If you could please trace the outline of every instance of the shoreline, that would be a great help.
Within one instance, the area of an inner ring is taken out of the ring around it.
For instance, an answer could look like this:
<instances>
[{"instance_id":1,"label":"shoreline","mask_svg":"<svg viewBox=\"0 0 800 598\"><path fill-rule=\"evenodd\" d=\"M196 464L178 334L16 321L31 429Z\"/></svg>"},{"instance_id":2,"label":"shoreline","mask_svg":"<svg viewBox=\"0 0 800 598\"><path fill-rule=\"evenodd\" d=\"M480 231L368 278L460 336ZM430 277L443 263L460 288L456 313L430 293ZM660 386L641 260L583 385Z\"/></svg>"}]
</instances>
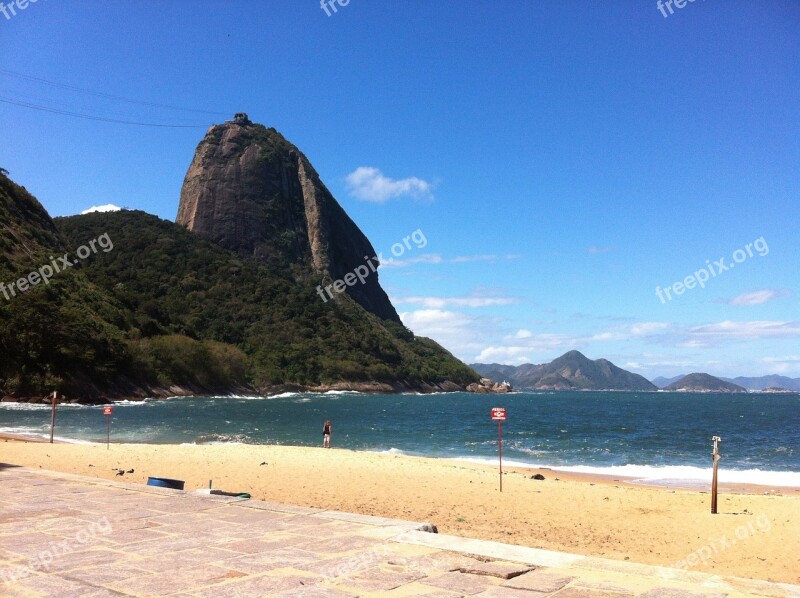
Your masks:
<instances>
[{"instance_id":1,"label":"shoreline","mask_svg":"<svg viewBox=\"0 0 800 598\"><path fill-rule=\"evenodd\" d=\"M221 391L175 386L134 391L130 394L124 393L101 393L88 400L74 399L59 400L57 404L70 404L90 407L129 402L142 402L150 400L166 400L180 398L225 397L269 398L288 393L355 393L372 395L433 394L459 393L501 395L533 393L540 394L567 392L636 393L669 394L730 394L732 391L712 390L675 390L655 389L641 390L619 389L587 389L583 388L561 389L540 388L503 390L499 391L485 389L478 391L468 389L450 381L439 383L421 383L416 386L375 382L344 382L318 385L313 387L290 384L275 385L261 389L243 386ZM18 397L4 396L0 392L0 402L25 404L46 405L50 404L46 397ZM779 391L762 389L733 394L767 395L774 396L800 395L800 391L790 390Z\"/></svg>"},{"instance_id":2,"label":"shoreline","mask_svg":"<svg viewBox=\"0 0 800 598\"><path fill-rule=\"evenodd\" d=\"M621 484L631 487L640 487L666 491L681 491L708 494L711 486L710 482L696 481L703 486L677 483L669 483L673 480L644 480L636 476L569 471L550 466L525 465L514 463L503 467L503 473L512 472L523 475L550 474L559 476L562 480L608 485ZM796 494L800 497L800 487L752 483L719 483L719 493L725 493L783 496ZM491 468L499 474L499 466L488 462L458 457L446 457L387 453L383 451L363 451L335 447L335 450L359 454L396 456L417 459L427 459L440 460L444 463L450 462ZM202 447L206 446L279 447L306 449L312 449L317 447L297 445L246 444L239 443L199 444L149 443L136 443L111 441L110 446L161 446L165 447L182 446ZM50 444L48 438L0 431L0 441L29 443ZM53 443L75 446L105 446L106 442L85 440L77 441L55 437ZM686 482L695 480L676 480L676 482Z\"/></svg>"}]
</instances>

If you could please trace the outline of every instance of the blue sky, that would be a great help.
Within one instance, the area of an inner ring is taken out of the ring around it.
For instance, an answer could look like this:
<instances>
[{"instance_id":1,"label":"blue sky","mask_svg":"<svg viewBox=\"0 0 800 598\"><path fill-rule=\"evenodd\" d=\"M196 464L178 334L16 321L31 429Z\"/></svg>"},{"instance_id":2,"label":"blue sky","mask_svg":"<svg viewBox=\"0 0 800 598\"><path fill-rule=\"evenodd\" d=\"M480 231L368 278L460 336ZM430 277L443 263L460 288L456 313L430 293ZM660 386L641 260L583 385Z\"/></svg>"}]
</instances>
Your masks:
<instances>
[{"instance_id":1,"label":"blue sky","mask_svg":"<svg viewBox=\"0 0 800 598\"><path fill-rule=\"evenodd\" d=\"M654 1L350 2L328 17L317 1L261 2L40 0L0 21L0 164L40 199L54 217L109 203L175 219L182 181L194 150L207 128L245 110L253 120L276 128L304 151L339 201L383 254L416 229L428 240L381 268L381 280L409 328L436 339L466 362L541 363L574 348L650 377L702 371L718 375L800 374L800 217L800 3L793 1L694 0L664 17ZM676 296L672 286L720 259L735 266ZM23 107L20 103L107 119L172 125L144 127L79 118ZM671 299L660 300L655 288L671 288Z\"/></svg>"}]
</instances>

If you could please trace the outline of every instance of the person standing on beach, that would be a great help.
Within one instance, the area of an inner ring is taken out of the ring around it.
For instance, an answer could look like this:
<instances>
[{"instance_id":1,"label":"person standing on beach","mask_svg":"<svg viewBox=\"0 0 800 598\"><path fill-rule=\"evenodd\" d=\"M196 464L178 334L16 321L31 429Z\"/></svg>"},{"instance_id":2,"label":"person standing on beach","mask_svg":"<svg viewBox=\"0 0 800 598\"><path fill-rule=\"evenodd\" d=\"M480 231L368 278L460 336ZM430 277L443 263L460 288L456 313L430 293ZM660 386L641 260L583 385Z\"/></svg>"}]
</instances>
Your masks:
<instances>
[{"instance_id":1,"label":"person standing on beach","mask_svg":"<svg viewBox=\"0 0 800 598\"><path fill-rule=\"evenodd\" d=\"M332 425L330 420L326 420L323 427L323 448L330 448L330 444L332 433Z\"/></svg>"}]
</instances>

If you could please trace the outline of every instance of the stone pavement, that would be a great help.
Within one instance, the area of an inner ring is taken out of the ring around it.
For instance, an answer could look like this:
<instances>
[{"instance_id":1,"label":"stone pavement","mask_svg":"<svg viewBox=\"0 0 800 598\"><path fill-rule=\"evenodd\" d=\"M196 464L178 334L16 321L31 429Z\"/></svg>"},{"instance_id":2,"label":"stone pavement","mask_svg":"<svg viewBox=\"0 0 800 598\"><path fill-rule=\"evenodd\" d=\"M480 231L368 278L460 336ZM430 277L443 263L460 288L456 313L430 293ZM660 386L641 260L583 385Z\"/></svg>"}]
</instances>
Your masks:
<instances>
[{"instance_id":1,"label":"stone pavement","mask_svg":"<svg viewBox=\"0 0 800 598\"><path fill-rule=\"evenodd\" d=\"M449 596L596 598L647 597L800 596L800 587L680 571L423 532L418 523L227 497L218 497L10 466L0 463L0 596L16 597L195 596L234 597L272 596L333 597L372 596Z\"/></svg>"}]
</instances>

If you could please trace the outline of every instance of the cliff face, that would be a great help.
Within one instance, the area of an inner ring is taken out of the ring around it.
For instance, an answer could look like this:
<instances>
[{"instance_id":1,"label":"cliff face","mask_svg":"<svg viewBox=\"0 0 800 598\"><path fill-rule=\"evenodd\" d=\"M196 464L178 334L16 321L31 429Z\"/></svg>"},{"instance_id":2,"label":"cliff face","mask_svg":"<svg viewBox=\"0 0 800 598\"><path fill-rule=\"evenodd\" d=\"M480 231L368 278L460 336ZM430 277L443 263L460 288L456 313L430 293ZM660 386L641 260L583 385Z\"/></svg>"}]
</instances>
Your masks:
<instances>
[{"instance_id":1,"label":"cliff face","mask_svg":"<svg viewBox=\"0 0 800 598\"><path fill-rule=\"evenodd\" d=\"M245 115L240 114L232 121L211 127L197 148L182 187L177 223L228 249L276 268L291 270L296 276L317 275L322 286L344 276L376 255L371 243L344 211L322 182L308 159L278 132L250 122ZM377 273L372 273L365 281L347 288L348 294L365 309L382 318L399 322L399 317L379 283Z\"/></svg>"}]
</instances>

